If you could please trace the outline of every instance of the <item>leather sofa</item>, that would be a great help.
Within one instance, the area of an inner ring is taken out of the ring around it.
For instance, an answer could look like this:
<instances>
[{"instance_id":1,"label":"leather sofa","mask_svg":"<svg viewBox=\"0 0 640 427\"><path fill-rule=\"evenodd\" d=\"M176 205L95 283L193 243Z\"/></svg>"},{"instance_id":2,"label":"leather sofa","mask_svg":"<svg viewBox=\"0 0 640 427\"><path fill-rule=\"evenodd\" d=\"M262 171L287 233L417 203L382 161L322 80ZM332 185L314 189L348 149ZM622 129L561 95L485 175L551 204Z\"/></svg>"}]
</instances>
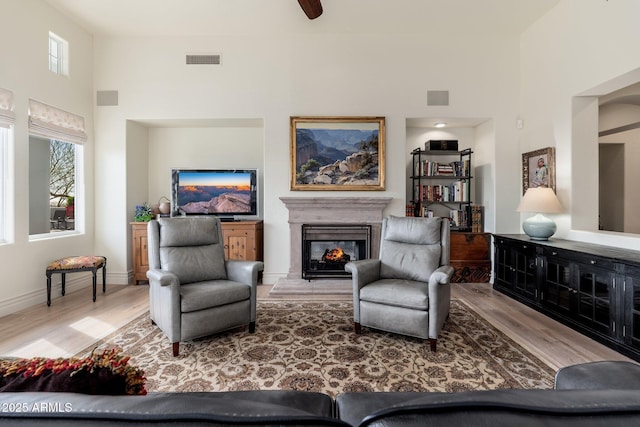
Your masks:
<instances>
[{"instance_id":1,"label":"leather sofa","mask_svg":"<svg viewBox=\"0 0 640 427\"><path fill-rule=\"evenodd\" d=\"M554 390L499 390L450 393L414 392L357 392L340 394L335 400L322 393L294 391L249 391L194 393L154 393L144 396L101 396L64 393L0 393L0 424L21 425L161 425L227 425L336 426L513 426L550 426L611 427L640 425L640 365L623 362L595 362L561 369L558 373Z\"/></svg>"}]
</instances>

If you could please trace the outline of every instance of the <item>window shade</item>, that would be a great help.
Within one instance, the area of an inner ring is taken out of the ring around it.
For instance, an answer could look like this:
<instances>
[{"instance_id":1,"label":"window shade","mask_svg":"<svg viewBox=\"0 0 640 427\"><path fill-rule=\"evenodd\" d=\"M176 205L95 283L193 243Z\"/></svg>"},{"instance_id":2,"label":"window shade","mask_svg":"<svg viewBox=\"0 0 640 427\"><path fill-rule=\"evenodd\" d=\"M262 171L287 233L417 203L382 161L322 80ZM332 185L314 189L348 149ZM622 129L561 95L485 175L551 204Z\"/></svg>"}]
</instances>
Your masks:
<instances>
[{"instance_id":1,"label":"window shade","mask_svg":"<svg viewBox=\"0 0 640 427\"><path fill-rule=\"evenodd\" d=\"M13 111L13 92L7 89L0 88L0 127L8 127L14 123L15 119L15 115Z\"/></svg>"},{"instance_id":2,"label":"window shade","mask_svg":"<svg viewBox=\"0 0 640 427\"><path fill-rule=\"evenodd\" d=\"M29 134L51 139L55 139L78 144L83 144L87 139L84 126L84 118L79 116L31 99L29 101Z\"/></svg>"}]
</instances>

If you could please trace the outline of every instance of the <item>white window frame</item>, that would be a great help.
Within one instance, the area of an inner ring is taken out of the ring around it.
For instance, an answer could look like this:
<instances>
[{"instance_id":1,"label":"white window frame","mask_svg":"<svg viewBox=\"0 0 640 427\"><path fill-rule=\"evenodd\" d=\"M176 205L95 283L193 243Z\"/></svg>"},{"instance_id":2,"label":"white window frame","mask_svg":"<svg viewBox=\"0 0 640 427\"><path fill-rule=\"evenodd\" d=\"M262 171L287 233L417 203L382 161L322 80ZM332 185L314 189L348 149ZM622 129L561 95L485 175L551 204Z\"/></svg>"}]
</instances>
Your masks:
<instances>
[{"instance_id":1,"label":"white window frame","mask_svg":"<svg viewBox=\"0 0 640 427\"><path fill-rule=\"evenodd\" d=\"M11 127L0 126L0 244L7 243L8 239L7 240L8 210L8 187L10 179L10 166L8 162L9 154L9 147L13 132Z\"/></svg>"},{"instance_id":2,"label":"white window frame","mask_svg":"<svg viewBox=\"0 0 640 427\"><path fill-rule=\"evenodd\" d=\"M49 34L49 39L48 60L49 70L55 74L65 76L69 76L69 43L61 37L50 31Z\"/></svg>"},{"instance_id":3,"label":"white window frame","mask_svg":"<svg viewBox=\"0 0 640 427\"><path fill-rule=\"evenodd\" d=\"M14 138L13 127L15 120L15 115L13 112L13 92L7 89L0 88L0 244L11 243L14 238L13 228L14 214L8 207L13 205L9 201L13 199L13 179L14 175L13 160L13 144Z\"/></svg>"},{"instance_id":4,"label":"white window frame","mask_svg":"<svg viewBox=\"0 0 640 427\"><path fill-rule=\"evenodd\" d=\"M29 135L49 140L49 144L52 139L74 144L75 148L75 173L74 182L75 214L74 229L53 233L49 232L37 234L29 234L29 240L37 240L81 233L84 229L84 202L85 198L84 177L84 160L83 145L87 139L85 131L83 117L37 101L29 99Z\"/></svg>"}]
</instances>

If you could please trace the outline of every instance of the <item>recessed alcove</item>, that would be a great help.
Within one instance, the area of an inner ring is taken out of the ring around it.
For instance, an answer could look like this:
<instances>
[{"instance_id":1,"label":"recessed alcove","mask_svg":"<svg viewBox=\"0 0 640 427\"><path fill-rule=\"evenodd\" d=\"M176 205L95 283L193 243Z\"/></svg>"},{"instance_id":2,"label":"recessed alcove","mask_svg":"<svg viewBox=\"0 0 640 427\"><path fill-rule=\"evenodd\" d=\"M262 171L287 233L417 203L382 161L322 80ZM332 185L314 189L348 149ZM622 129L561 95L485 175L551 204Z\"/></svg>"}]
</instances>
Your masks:
<instances>
[{"instance_id":1,"label":"recessed alcove","mask_svg":"<svg viewBox=\"0 0 640 427\"><path fill-rule=\"evenodd\" d=\"M171 168L191 168L258 169L258 217L263 218L264 208L264 120L260 118L236 118L218 119L131 119L126 121L126 173L123 178L114 172L114 180L125 179L127 223L132 220L136 205L146 202L155 205L163 196L171 199ZM132 254L128 255L128 270L132 269ZM127 247L131 248L131 234L129 230ZM108 160L103 157L104 162L108 165Z\"/></svg>"}]
</instances>

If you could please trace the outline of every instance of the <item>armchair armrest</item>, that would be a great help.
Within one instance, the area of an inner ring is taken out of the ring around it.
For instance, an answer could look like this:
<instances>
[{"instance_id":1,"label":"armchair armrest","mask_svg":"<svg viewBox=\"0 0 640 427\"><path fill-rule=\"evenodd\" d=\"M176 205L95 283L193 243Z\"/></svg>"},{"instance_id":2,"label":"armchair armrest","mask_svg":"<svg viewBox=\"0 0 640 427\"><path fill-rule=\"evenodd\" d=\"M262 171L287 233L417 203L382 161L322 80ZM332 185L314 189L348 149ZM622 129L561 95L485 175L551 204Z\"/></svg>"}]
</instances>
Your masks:
<instances>
[{"instance_id":1,"label":"armchair armrest","mask_svg":"<svg viewBox=\"0 0 640 427\"><path fill-rule=\"evenodd\" d=\"M264 264L260 261L251 261L230 260L226 261L227 277L230 280L246 284L254 287L257 284L258 272L264 270Z\"/></svg>"},{"instance_id":2,"label":"armchair armrest","mask_svg":"<svg viewBox=\"0 0 640 427\"><path fill-rule=\"evenodd\" d=\"M149 308L151 320L157 324L167 335L171 342L178 342L181 338L180 281L177 276L173 273L159 269L149 269L146 274L149 281Z\"/></svg>"},{"instance_id":3,"label":"armchair armrest","mask_svg":"<svg viewBox=\"0 0 640 427\"><path fill-rule=\"evenodd\" d=\"M173 273L159 269L151 269L146 272L147 277L151 283L155 283L162 286L179 285L180 283L178 277Z\"/></svg>"},{"instance_id":4,"label":"armchair armrest","mask_svg":"<svg viewBox=\"0 0 640 427\"><path fill-rule=\"evenodd\" d=\"M432 272L429 279L429 283L430 287L434 285L441 284L449 284L452 276L455 270L452 266L448 265L444 265L446 266L441 266Z\"/></svg>"},{"instance_id":5,"label":"armchair armrest","mask_svg":"<svg viewBox=\"0 0 640 427\"><path fill-rule=\"evenodd\" d=\"M353 309L354 311L354 322L359 323L360 321L360 294L359 290L367 284L379 279L380 275L380 269L381 261L378 259L365 259L356 261L349 262L345 265L344 270L352 274Z\"/></svg>"},{"instance_id":6,"label":"armchair armrest","mask_svg":"<svg viewBox=\"0 0 640 427\"><path fill-rule=\"evenodd\" d=\"M428 291L429 299L429 338L436 339L449 313L451 295L451 288L450 281L455 269L449 265L445 265L437 268L431 275L429 279Z\"/></svg>"},{"instance_id":7,"label":"armchair armrest","mask_svg":"<svg viewBox=\"0 0 640 427\"><path fill-rule=\"evenodd\" d=\"M346 271L351 273L354 286L354 291L361 288L365 285L379 279L380 277L380 265L381 263L379 259L366 259L349 262L344 267Z\"/></svg>"}]
</instances>

